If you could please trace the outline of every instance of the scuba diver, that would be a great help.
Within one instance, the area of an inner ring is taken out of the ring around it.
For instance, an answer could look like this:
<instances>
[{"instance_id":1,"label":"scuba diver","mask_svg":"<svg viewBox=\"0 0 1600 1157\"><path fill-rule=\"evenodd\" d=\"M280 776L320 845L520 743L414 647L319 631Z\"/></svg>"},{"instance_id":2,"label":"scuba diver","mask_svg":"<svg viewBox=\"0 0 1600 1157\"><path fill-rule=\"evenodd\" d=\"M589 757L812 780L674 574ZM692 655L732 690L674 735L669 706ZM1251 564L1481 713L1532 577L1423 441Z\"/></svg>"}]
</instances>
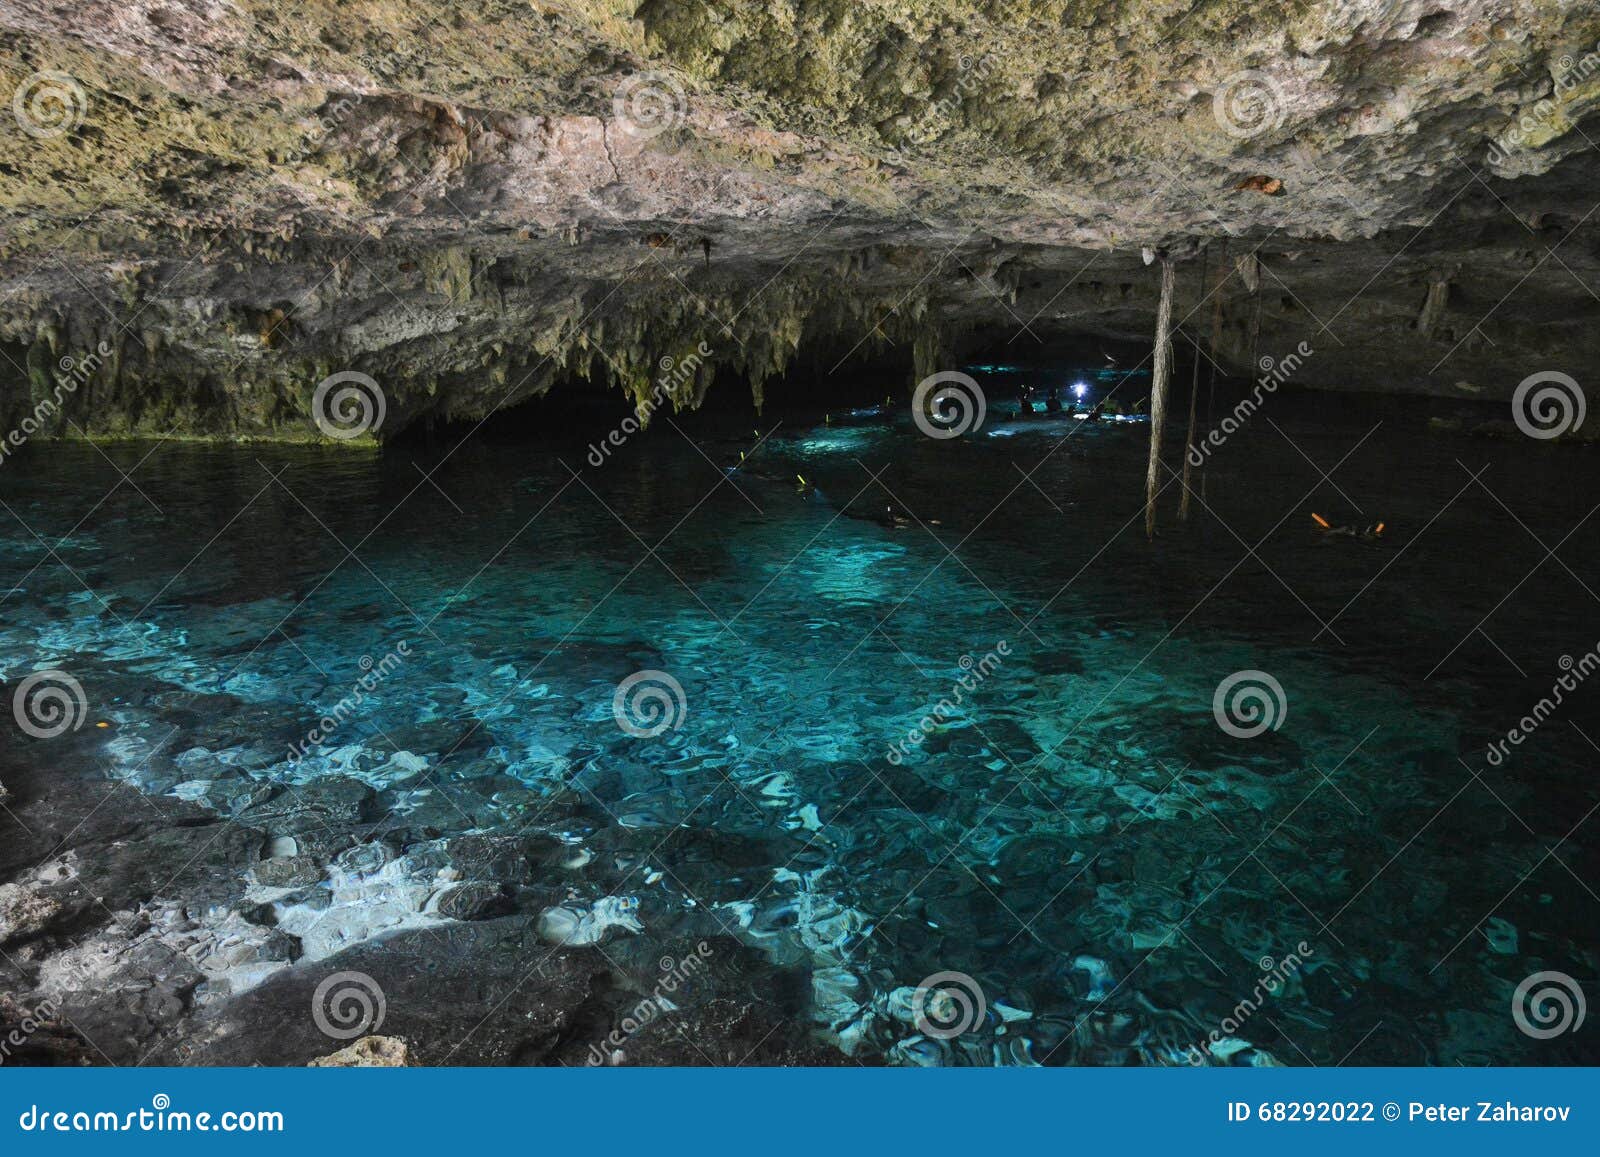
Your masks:
<instances>
[{"instance_id":1,"label":"scuba diver","mask_svg":"<svg viewBox=\"0 0 1600 1157\"><path fill-rule=\"evenodd\" d=\"M1047 414L1057 415L1061 413L1063 408L1060 396L1060 386L1052 385L1048 391L1045 404Z\"/></svg>"}]
</instances>

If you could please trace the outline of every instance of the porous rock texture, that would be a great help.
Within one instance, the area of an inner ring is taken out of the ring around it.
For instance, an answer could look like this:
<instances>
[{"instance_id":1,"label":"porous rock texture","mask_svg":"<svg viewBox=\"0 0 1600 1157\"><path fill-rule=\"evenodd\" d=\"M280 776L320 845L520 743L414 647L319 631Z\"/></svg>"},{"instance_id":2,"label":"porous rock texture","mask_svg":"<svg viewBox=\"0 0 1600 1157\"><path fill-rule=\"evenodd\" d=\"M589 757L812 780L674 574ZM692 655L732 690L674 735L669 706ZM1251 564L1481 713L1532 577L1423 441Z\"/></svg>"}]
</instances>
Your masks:
<instances>
[{"instance_id":1,"label":"porous rock texture","mask_svg":"<svg viewBox=\"0 0 1600 1157\"><path fill-rule=\"evenodd\" d=\"M706 940L615 934L554 944L540 934L541 914L571 899L581 866L546 836L465 834L446 839L342 809L362 786L346 780L277 791L230 817L191 801L144 793L127 784L22 768L0 825L0 1039L7 1064L378 1065L844 1064L846 1057L808 1032L806 974L793 969L775 973L759 953L706 923ZM715 959L718 967L697 970L663 1002L659 978L663 957ZM502 903L446 909L437 898L461 893L475 880L505 894ZM615 894L629 877L607 867L600 891Z\"/></svg>"},{"instance_id":2,"label":"porous rock texture","mask_svg":"<svg viewBox=\"0 0 1600 1157\"><path fill-rule=\"evenodd\" d=\"M0 92L16 98L0 142L0 423L13 423L65 380L74 383L41 434L317 438L312 394L329 374L355 370L378 381L387 405L382 438L424 419L475 419L576 379L643 397L674 358L673 402L696 405L714 378L755 391L790 368L839 373L873 350L901 359L907 386L981 340L1074 333L1149 340L1156 282L1146 249L1181 259L1177 317L1191 333L1203 319L1199 249L1221 240L1260 259L1260 351L1280 356L1307 342L1299 384L1500 398L1534 370L1577 370L1597 353L1594 111L1600 104L1600 10L1567 0L565 0L0 0ZM1225 285L1221 358L1245 371L1254 303L1245 277Z\"/></svg>"}]
</instances>

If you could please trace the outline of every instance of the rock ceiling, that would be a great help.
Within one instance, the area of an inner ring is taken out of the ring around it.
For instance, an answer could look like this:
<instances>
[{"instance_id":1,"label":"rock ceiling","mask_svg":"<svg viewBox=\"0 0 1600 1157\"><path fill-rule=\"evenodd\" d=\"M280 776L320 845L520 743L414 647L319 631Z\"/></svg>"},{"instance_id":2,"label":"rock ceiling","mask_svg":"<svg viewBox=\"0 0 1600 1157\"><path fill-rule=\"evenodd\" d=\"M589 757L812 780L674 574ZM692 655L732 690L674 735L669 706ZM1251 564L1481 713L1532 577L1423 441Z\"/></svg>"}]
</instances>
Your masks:
<instances>
[{"instance_id":1,"label":"rock ceiling","mask_svg":"<svg viewBox=\"0 0 1600 1157\"><path fill-rule=\"evenodd\" d=\"M645 394L666 358L706 345L704 363L672 384L676 401L693 405L715 378L763 385L799 362L842 374L866 356L903 357L907 384L990 338L1026 351L1060 333L1149 340L1156 279L1145 258L1158 249L1180 261L1178 320L1194 333L1217 269L1244 267L1222 285L1221 359L1242 371L1259 300L1260 351L1316 350L1299 372L1306 385L1499 398L1534 370L1575 370L1596 360L1599 175L1600 11L1593 3L1510 0L851 2L403 2L399 0L0 0L0 93L13 96L0 144L0 418L13 419L74 374L61 431L312 438L311 394L331 374L357 371L383 383L391 432L424 417L476 417L576 378Z\"/></svg>"}]
</instances>

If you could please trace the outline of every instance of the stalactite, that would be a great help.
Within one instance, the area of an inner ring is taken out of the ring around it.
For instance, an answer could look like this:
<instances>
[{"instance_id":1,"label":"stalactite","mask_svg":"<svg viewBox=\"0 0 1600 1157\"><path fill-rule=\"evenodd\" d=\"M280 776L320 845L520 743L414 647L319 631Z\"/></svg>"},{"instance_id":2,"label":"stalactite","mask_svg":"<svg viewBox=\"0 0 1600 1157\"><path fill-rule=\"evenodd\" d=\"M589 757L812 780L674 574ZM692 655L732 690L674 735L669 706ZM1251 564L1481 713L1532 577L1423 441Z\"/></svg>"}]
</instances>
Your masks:
<instances>
[{"instance_id":1,"label":"stalactite","mask_svg":"<svg viewBox=\"0 0 1600 1157\"><path fill-rule=\"evenodd\" d=\"M46 339L42 335L28 347L25 363L30 389L30 406L36 409L49 397L51 389L50 368L53 364L53 353Z\"/></svg>"},{"instance_id":2,"label":"stalactite","mask_svg":"<svg viewBox=\"0 0 1600 1157\"><path fill-rule=\"evenodd\" d=\"M1152 384L1150 424L1151 428L1146 491L1146 536L1153 540L1156 521L1156 499L1159 489L1162 441L1172 357L1170 334L1175 272L1173 263L1169 257L1163 256L1160 293L1157 316Z\"/></svg>"},{"instance_id":3,"label":"stalactite","mask_svg":"<svg viewBox=\"0 0 1600 1157\"><path fill-rule=\"evenodd\" d=\"M919 326L913 341L913 371L915 380L920 382L940 369L941 351L941 335L936 325L929 324Z\"/></svg>"},{"instance_id":4,"label":"stalactite","mask_svg":"<svg viewBox=\"0 0 1600 1157\"><path fill-rule=\"evenodd\" d=\"M1260 279L1261 271L1259 259L1256 252L1240 255L1234 264L1247 290L1252 293L1256 293L1260 287Z\"/></svg>"},{"instance_id":5,"label":"stalactite","mask_svg":"<svg viewBox=\"0 0 1600 1157\"><path fill-rule=\"evenodd\" d=\"M1442 320L1446 311L1451 285L1449 276L1437 273L1429 282L1426 296L1416 321L1416 328L1421 336L1431 338Z\"/></svg>"}]
</instances>

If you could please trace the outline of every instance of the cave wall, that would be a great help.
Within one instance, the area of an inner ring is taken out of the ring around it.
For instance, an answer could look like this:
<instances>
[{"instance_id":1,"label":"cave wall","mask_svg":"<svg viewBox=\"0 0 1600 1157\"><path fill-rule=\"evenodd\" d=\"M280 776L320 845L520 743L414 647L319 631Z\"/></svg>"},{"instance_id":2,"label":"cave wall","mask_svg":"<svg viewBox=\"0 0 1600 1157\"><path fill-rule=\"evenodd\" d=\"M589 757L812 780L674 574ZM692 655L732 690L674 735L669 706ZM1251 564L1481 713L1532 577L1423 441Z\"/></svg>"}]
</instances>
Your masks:
<instances>
[{"instance_id":1,"label":"cave wall","mask_svg":"<svg viewBox=\"0 0 1600 1157\"><path fill-rule=\"evenodd\" d=\"M15 98L0 140L0 420L13 425L54 397L37 436L152 435L318 439L316 389L335 374L365 374L384 394L383 438L423 418L473 419L567 381L694 406L716 380L760 392L801 351L846 370L861 351L904 350L908 387L980 332L1030 343L1062 331L1147 340L1154 312L1154 250L1180 260L1178 318L1191 330L1206 318L1200 254L1226 244L1260 286L1258 359L1309 346L1296 385L1504 399L1534 370L1578 371L1595 357L1597 160L1586 122L1600 100L1600 14L1592 6L1484 0L1314 3L688 3L358 3L138 0L114 4L0 0L0 87ZM1257 300L1238 274L1225 283L1221 360L1248 373Z\"/></svg>"}]
</instances>

